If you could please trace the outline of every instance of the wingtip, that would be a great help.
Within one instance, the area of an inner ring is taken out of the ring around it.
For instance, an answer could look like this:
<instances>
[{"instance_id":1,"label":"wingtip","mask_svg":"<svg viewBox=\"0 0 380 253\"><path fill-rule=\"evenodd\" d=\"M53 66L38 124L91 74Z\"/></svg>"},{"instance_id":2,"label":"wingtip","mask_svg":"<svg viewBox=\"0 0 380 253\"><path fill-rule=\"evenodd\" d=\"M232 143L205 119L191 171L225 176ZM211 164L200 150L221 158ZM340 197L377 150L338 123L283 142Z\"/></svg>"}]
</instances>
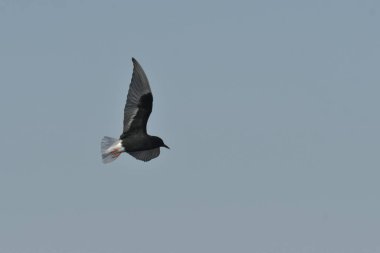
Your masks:
<instances>
[{"instance_id":1,"label":"wingtip","mask_svg":"<svg viewBox=\"0 0 380 253\"><path fill-rule=\"evenodd\" d=\"M132 62L135 63L138 61L133 57L132 58Z\"/></svg>"}]
</instances>

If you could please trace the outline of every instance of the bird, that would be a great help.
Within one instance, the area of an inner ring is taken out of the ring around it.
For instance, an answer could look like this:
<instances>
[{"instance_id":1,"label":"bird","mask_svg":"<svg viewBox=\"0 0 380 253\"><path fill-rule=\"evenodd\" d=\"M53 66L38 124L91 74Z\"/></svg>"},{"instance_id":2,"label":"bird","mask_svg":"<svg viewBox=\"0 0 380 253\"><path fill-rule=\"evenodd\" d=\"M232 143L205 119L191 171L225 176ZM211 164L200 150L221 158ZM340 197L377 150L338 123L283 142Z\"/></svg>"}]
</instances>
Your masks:
<instances>
[{"instance_id":1,"label":"bird","mask_svg":"<svg viewBox=\"0 0 380 253\"><path fill-rule=\"evenodd\" d=\"M124 109L123 132L118 139L106 136L104 136L101 142L101 154L103 163L109 163L117 159L121 153L125 152L137 159L146 162L151 160L159 156L161 147L169 148L160 137L152 136L147 133L147 122L152 111L153 97L148 79L143 69L136 59L132 57L133 67L132 77L128 92L126 103Z\"/></svg>"}]
</instances>

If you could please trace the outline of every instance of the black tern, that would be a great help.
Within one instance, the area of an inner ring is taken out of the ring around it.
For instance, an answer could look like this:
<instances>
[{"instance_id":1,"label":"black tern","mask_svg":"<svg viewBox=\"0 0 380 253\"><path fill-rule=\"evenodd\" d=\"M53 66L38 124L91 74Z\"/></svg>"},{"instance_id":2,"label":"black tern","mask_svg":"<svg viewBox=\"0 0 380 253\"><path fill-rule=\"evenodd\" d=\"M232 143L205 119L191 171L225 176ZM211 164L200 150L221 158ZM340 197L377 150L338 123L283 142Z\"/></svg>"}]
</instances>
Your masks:
<instances>
[{"instance_id":1,"label":"black tern","mask_svg":"<svg viewBox=\"0 0 380 253\"><path fill-rule=\"evenodd\" d=\"M133 72L126 103L124 110L123 132L119 139L108 137L103 137L101 144L102 163L109 163L115 160L121 153L125 152L138 159L146 162L159 156L161 147L169 148L163 141L162 139L156 136L150 136L147 132L146 128L148 119L152 111L153 98L148 79L141 66L136 59L132 58L133 66Z\"/></svg>"}]
</instances>

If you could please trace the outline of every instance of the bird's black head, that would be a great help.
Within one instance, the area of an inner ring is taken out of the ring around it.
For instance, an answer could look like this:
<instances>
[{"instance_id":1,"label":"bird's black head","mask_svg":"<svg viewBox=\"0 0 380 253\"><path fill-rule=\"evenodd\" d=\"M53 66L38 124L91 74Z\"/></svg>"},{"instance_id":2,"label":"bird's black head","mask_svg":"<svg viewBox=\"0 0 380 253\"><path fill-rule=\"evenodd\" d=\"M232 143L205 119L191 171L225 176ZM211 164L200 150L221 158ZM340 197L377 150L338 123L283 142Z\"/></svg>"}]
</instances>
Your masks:
<instances>
[{"instance_id":1,"label":"bird's black head","mask_svg":"<svg viewBox=\"0 0 380 253\"><path fill-rule=\"evenodd\" d=\"M168 149L170 149L163 141L160 137L153 136L155 144L159 146L160 147L164 147Z\"/></svg>"}]
</instances>

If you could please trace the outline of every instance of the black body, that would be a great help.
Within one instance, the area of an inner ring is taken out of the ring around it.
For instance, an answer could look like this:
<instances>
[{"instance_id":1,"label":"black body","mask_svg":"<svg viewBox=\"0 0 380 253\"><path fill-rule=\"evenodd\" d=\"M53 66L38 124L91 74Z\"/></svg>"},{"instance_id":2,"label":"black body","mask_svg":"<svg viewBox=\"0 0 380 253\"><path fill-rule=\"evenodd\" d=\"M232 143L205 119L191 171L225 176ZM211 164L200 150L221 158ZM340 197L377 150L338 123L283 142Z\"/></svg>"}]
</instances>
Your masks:
<instances>
[{"instance_id":1,"label":"black body","mask_svg":"<svg viewBox=\"0 0 380 253\"><path fill-rule=\"evenodd\" d=\"M126 152L131 152L149 150L161 147L167 147L159 137L147 135L134 135L130 136L125 136L125 138L121 138L122 142L122 146L124 147Z\"/></svg>"}]
</instances>

